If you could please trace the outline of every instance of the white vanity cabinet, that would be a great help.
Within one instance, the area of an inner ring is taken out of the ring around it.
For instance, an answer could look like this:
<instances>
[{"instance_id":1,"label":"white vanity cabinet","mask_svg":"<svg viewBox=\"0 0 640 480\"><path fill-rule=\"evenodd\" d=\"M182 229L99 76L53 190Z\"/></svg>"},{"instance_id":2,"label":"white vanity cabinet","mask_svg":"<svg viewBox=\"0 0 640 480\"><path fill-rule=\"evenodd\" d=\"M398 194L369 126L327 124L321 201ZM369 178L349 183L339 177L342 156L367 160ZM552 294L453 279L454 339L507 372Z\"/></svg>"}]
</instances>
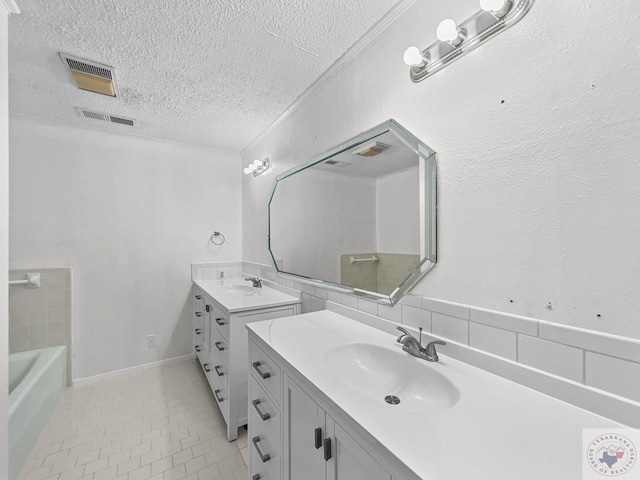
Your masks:
<instances>
[{"instance_id":1,"label":"white vanity cabinet","mask_svg":"<svg viewBox=\"0 0 640 480\"><path fill-rule=\"evenodd\" d=\"M247 369L248 353L247 332L245 326L248 323L290 316L300 313L300 299L266 287L245 293L241 290L220 289L230 284L217 281L196 282L194 296L194 342L196 354L204 371L216 402L227 425L227 437L230 442L238 437L238 428L247 424L248 418L248 373ZM244 283L241 278L235 282Z\"/></svg>"},{"instance_id":2,"label":"white vanity cabinet","mask_svg":"<svg viewBox=\"0 0 640 480\"><path fill-rule=\"evenodd\" d=\"M390 480L391 476L375 459L377 451L369 452L358 443L349 432L349 427L335 420L312 394L300 386L301 380L293 370L274 360L275 356L273 352L268 353L268 347L250 341L251 369L249 404L251 411L249 423L249 436L251 464L250 480Z\"/></svg>"}]
</instances>

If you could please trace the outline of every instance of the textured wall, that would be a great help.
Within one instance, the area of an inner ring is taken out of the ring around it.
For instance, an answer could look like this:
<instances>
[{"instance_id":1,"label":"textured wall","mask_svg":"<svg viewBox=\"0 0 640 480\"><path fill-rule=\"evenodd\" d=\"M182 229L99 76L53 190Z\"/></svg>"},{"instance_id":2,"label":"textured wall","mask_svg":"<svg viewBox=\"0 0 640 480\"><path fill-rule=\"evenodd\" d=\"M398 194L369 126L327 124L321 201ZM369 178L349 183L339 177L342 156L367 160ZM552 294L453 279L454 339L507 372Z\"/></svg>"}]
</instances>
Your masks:
<instances>
[{"instance_id":1,"label":"textured wall","mask_svg":"<svg viewBox=\"0 0 640 480\"><path fill-rule=\"evenodd\" d=\"M8 474L8 347L8 291L4 286L8 280L8 222L9 187L8 174L9 163L8 148L8 104L7 53L8 49L7 24L7 15L4 7L0 5L0 478L7 478Z\"/></svg>"},{"instance_id":2,"label":"textured wall","mask_svg":"<svg viewBox=\"0 0 640 480\"><path fill-rule=\"evenodd\" d=\"M66 265L74 268L73 321L74 375L77 379L192 353L190 282L190 263L196 261L237 260L241 257L240 194L241 171L238 157L166 143L82 130L70 127L12 120L10 132L11 145L10 266L15 269ZM215 229L227 236L223 247L210 247L207 241ZM149 349L146 338L149 333L158 333L158 347Z\"/></svg>"},{"instance_id":3,"label":"textured wall","mask_svg":"<svg viewBox=\"0 0 640 480\"><path fill-rule=\"evenodd\" d=\"M413 293L633 337L640 338L637 310L640 297L640 258L637 254L637 240L640 236L640 160L637 154L640 143L640 46L637 38L640 10L636 1L622 0L614 8L603 2L571 0L563 2L538 0L523 21L427 80L412 85L401 54L411 43L424 47L433 40L438 21L449 16L461 20L477 9L477 1L466 0L459 2L417 2L353 59L334 75L295 112L243 154L243 161L271 156L276 174L386 119L394 118L438 152L438 266L415 288ZM267 263L264 241L266 222L265 200L272 178L244 179L243 204L244 260Z\"/></svg>"}]
</instances>

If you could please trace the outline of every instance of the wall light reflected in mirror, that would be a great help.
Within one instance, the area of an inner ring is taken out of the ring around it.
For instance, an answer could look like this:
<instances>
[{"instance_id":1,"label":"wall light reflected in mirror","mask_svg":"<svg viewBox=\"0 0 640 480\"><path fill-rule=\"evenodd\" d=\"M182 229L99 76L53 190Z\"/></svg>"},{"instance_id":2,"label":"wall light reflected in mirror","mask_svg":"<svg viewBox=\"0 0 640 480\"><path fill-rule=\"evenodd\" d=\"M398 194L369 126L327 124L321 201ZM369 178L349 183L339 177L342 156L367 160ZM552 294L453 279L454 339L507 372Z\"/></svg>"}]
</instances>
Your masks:
<instances>
[{"instance_id":1,"label":"wall light reflected in mirror","mask_svg":"<svg viewBox=\"0 0 640 480\"><path fill-rule=\"evenodd\" d=\"M268 157L263 160L256 159L253 162L243 169L243 174L251 174L255 177L265 172L271 167L270 160Z\"/></svg>"}]
</instances>

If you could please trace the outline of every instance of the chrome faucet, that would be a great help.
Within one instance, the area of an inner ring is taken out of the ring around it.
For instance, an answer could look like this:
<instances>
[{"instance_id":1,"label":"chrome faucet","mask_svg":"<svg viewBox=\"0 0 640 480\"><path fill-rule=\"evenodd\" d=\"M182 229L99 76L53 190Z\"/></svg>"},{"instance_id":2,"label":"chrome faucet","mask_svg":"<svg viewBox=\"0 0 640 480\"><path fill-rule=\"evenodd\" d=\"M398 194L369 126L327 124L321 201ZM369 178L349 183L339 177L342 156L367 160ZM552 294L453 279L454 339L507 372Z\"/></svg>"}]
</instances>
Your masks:
<instances>
[{"instance_id":1,"label":"chrome faucet","mask_svg":"<svg viewBox=\"0 0 640 480\"><path fill-rule=\"evenodd\" d=\"M402 350L407 352L412 355L426 360L430 362L438 362L439 358L437 354L435 345L446 345L446 343L442 341L436 341L430 342L424 349L421 344L422 327L419 328L420 334L420 339L417 339L405 329L401 327L396 328L403 333L395 340L403 345Z\"/></svg>"},{"instance_id":2,"label":"chrome faucet","mask_svg":"<svg viewBox=\"0 0 640 480\"><path fill-rule=\"evenodd\" d=\"M262 287L261 279L257 277L249 277L244 279L246 280L244 281L250 281L253 283L253 287L260 288Z\"/></svg>"}]
</instances>

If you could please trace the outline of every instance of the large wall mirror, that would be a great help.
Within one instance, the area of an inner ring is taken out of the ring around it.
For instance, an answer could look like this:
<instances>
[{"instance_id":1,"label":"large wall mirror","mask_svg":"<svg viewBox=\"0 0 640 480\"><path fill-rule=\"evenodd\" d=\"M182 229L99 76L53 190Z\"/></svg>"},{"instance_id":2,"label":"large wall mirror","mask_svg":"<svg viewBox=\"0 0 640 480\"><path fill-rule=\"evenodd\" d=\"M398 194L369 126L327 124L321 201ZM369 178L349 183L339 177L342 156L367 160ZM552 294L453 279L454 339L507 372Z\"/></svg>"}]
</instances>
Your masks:
<instances>
[{"instance_id":1,"label":"large wall mirror","mask_svg":"<svg viewBox=\"0 0 640 480\"><path fill-rule=\"evenodd\" d=\"M276 177L269 201L269 251L279 275L303 282L373 299L392 306L419 281L436 263L436 153L396 122L389 120L339 145L310 161Z\"/></svg>"}]
</instances>

